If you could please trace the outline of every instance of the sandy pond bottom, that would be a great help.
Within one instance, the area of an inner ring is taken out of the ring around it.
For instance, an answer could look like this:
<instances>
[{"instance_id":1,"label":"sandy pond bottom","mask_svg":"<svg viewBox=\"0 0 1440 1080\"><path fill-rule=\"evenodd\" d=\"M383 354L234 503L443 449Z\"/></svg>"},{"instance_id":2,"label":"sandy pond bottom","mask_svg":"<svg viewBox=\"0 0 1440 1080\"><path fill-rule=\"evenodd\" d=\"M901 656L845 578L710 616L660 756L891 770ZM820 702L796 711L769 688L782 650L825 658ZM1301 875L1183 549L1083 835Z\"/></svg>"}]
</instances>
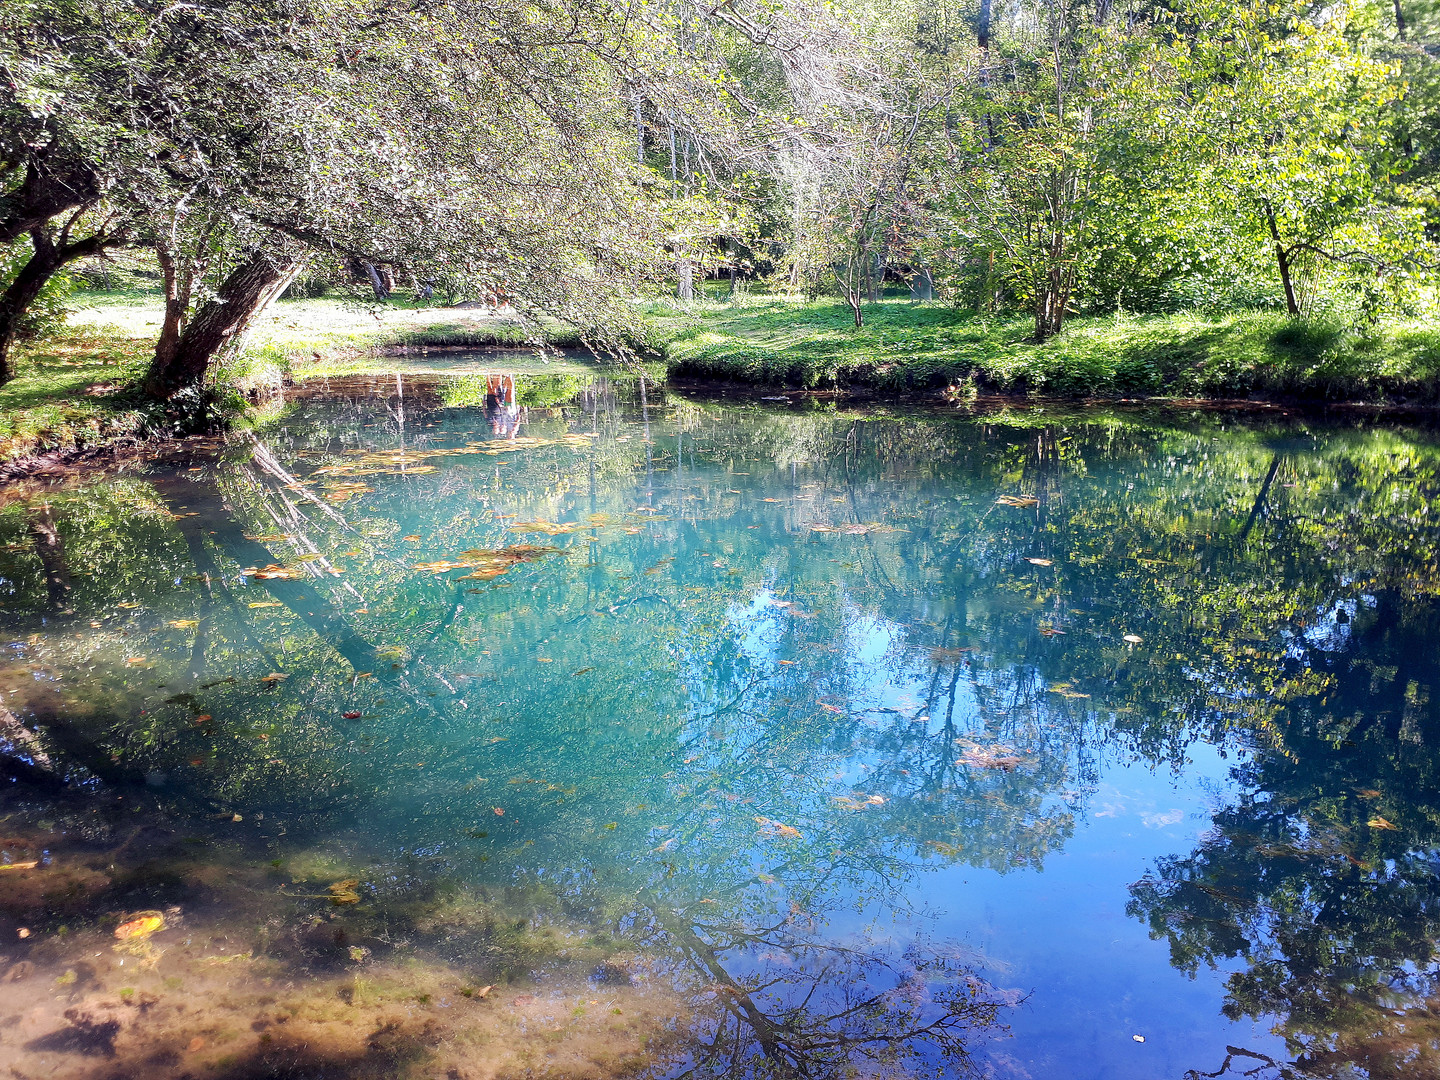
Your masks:
<instances>
[{"instance_id":1,"label":"sandy pond bottom","mask_svg":"<svg viewBox=\"0 0 1440 1080\"><path fill-rule=\"evenodd\" d=\"M32 1080L620 1077L964 1077L1147 1080L1200 1076L1393 1080L1440 1077L1440 572L1440 452L1430 432L1176 414L847 414L766 402L721 406L587 374L467 371L439 376L314 381L265 407L256 428L158 461L12 486L0 493L0 1075Z\"/></svg>"},{"instance_id":2,"label":"sandy pond bottom","mask_svg":"<svg viewBox=\"0 0 1440 1080\"><path fill-rule=\"evenodd\" d=\"M632 1074L653 1061L687 1005L671 979L642 954L618 946L576 919L545 911L546 897L521 888L492 897L468 891L437 893L435 882L406 877L407 899L378 915L374 904L342 903L345 866L329 858L294 858L282 869L257 866L232 845L206 843L200 860L193 837L178 844L164 826L137 825L125 815L126 842L119 849L75 850L53 835L4 838L8 851L45 846L51 865L5 882L5 914L50 926L30 931L0 962L0 1056L10 1077L426 1077L485 1078L536 1074L601 1077ZM138 881L192 903L95 915ZM158 916L159 930L116 939L127 923ZM56 922L68 910L79 928Z\"/></svg>"}]
</instances>

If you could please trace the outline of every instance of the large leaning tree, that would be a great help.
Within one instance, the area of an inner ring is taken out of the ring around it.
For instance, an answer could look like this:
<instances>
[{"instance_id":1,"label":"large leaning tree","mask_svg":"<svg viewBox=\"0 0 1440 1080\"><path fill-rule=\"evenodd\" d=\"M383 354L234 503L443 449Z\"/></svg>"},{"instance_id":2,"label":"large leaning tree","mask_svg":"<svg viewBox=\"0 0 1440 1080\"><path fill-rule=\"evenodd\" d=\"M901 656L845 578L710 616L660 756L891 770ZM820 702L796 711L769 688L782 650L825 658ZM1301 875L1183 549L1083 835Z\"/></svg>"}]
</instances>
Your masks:
<instances>
[{"instance_id":1,"label":"large leaning tree","mask_svg":"<svg viewBox=\"0 0 1440 1080\"><path fill-rule=\"evenodd\" d=\"M163 401L201 388L215 360L238 346L251 322L316 252L388 263L420 282L440 277L473 291L504 294L523 312L564 318L599 346L619 348L630 330L629 307L616 301L658 273L662 228L649 173L635 160L633 110L637 93L664 100L687 92L687 76L673 60L663 12L590 1L446 0L399 9L371 0L265 0L113 9L94 0L40 0L4 14L4 205L0 221L10 238L32 233L40 260L44 236L93 218L95 243L141 242L156 249L166 281L166 317L145 389Z\"/></svg>"}]
</instances>

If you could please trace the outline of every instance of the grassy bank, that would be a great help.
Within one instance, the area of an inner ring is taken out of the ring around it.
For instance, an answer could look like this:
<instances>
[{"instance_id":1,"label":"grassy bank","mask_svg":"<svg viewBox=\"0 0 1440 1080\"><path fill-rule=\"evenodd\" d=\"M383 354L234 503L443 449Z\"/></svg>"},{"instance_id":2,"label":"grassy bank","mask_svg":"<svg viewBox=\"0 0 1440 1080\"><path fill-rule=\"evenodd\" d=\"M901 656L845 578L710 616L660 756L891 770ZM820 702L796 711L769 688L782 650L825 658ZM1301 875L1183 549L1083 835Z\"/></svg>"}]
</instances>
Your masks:
<instances>
[{"instance_id":1,"label":"grassy bank","mask_svg":"<svg viewBox=\"0 0 1440 1080\"><path fill-rule=\"evenodd\" d=\"M385 307L329 297L280 301L257 320L248 337L240 366L229 374L233 380L264 382L291 375L302 377L386 370L391 365L383 357L394 352L493 347L521 347L530 343L529 331L513 318L489 316L478 310L418 305L399 299ZM158 292L132 289L118 292L88 291L77 294L70 325L77 330L89 328L111 338L156 340L163 310ZM579 344L573 330L557 324L541 327L547 343L561 348Z\"/></svg>"},{"instance_id":2,"label":"grassy bank","mask_svg":"<svg viewBox=\"0 0 1440 1080\"><path fill-rule=\"evenodd\" d=\"M1038 347L1028 340L1034 324L1022 316L982 319L935 305L888 299L866 309L866 327L856 332L848 307L834 303L807 304L780 298L747 298L735 304L704 304L688 314L662 309L653 313L666 338L664 352L671 375L771 385L865 388L885 392L955 387L960 391L1074 396L1263 397L1440 403L1440 330L1422 324L1387 324L1365 333L1336 324L1290 319L1279 313L1252 312L1210 317L1193 314L1076 319L1057 337Z\"/></svg>"},{"instance_id":3,"label":"grassy bank","mask_svg":"<svg viewBox=\"0 0 1440 1080\"><path fill-rule=\"evenodd\" d=\"M55 451L72 451L99 444L164 434L168 420L163 411L142 397L137 389L158 337L163 308L157 291L131 288L123 291L85 291L77 294L66 329L41 340L22 343L15 352L17 377L0 388L0 464ZM410 371L445 370L445 349L527 345L526 333L517 322L468 310L396 305L380 309L336 299L283 300L257 322L243 356L223 377L233 385L275 384L287 377L301 378L394 370L398 361L388 353L406 350L403 366ZM558 347L571 343L563 327L546 327L547 338ZM549 364L545 371L570 370L571 365Z\"/></svg>"}]
</instances>

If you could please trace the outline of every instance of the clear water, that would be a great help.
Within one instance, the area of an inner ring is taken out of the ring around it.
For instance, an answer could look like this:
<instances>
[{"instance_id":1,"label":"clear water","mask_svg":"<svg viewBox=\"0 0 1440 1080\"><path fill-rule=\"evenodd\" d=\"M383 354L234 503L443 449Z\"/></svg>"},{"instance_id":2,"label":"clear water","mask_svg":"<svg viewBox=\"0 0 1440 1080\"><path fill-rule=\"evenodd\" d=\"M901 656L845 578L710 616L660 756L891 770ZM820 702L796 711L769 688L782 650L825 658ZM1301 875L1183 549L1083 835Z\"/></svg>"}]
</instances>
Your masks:
<instances>
[{"instance_id":1,"label":"clear water","mask_svg":"<svg viewBox=\"0 0 1440 1080\"><path fill-rule=\"evenodd\" d=\"M486 399L500 384L476 376L332 381L277 401L255 431L166 459L10 489L0 510L0 623L5 631L0 724L0 1060L30 1076L895 1076L1098 1077L1439 1075L1435 946L1440 920L1437 850L1437 444L1423 431L1176 414L850 413L778 402L718 404L576 375L519 377L514 409Z\"/></svg>"}]
</instances>

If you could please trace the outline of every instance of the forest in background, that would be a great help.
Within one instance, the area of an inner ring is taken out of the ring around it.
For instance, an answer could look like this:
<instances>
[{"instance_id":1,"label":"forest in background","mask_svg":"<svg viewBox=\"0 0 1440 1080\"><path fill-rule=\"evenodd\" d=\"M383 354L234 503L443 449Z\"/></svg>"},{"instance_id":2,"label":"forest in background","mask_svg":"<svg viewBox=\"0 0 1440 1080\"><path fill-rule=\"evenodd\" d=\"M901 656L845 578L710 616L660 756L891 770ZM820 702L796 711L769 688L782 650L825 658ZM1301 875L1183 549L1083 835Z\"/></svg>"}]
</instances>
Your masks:
<instances>
[{"instance_id":1,"label":"forest in background","mask_svg":"<svg viewBox=\"0 0 1440 1080\"><path fill-rule=\"evenodd\" d=\"M441 0L399 9L365 0L253 0L117 9L89 0L8 3L0 14L0 281L0 380L14 376L13 344L55 328L74 283L111 259L152 268L166 307L144 381L146 394L173 407L205 400L217 366L241 350L256 316L279 295L356 292L381 302L472 303L513 308L534 337L548 319L599 351L622 356L654 337L639 297L692 302L707 281L731 297L753 290L840 300L858 332L889 289L983 319L1024 320L1035 344L1055 338L1069 318L1106 314L1267 312L1357 330L1432 318L1435 298L1437 80L1432 7L1414 2L1250 5L1218 0L1155 3L906 0L888 4L608 2L604 0Z\"/></svg>"}]
</instances>

